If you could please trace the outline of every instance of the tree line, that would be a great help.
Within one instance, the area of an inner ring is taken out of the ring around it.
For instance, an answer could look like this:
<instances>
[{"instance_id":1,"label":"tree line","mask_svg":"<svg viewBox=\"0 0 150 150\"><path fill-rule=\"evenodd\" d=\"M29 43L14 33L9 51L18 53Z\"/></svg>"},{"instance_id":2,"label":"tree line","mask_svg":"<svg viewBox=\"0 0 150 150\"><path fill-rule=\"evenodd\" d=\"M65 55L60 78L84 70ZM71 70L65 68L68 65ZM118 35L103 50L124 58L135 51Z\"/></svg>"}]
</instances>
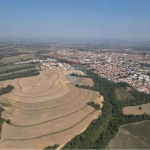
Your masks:
<instances>
[{"instance_id":1,"label":"tree line","mask_svg":"<svg viewBox=\"0 0 150 150\"><path fill-rule=\"evenodd\" d=\"M80 77L89 78L87 75L80 75L76 73L71 73L70 76Z\"/></svg>"},{"instance_id":2,"label":"tree line","mask_svg":"<svg viewBox=\"0 0 150 150\"><path fill-rule=\"evenodd\" d=\"M32 65L28 66L21 66L14 68L9 69L1 71L0 70L0 74L8 73L21 70L28 69L35 68L35 65Z\"/></svg>"},{"instance_id":3,"label":"tree line","mask_svg":"<svg viewBox=\"0 0 150 150\"><path fill-rule=\"evenodd\" d=\"M30 70L19 72L14 73L16 72L14 72L10 74L4 76L0 76L0 81L2 81L6 80L19 78L32 76L39 75L40 74L38 70L36 69L28 69Z\"/></svg>"},{"instance_id":4,"label":"tree line","mask_svg":"<svg viewBox=\"0 0 150 150\"><path fill-rule=\"evenodd\" d=\"M0 95L1 95L11 92L14 88L14 86L10 85L8 85L8 86L4 88L5 87L0 88ZM2 125L5 120L5 118L4 120L1 116L1 114L4 110L4 109L1 105L0 108L0 133L1 135Z\"/></svg>"},{"instance_id":5,"label":"tree line","mask_svg":"<svg viewBox=\"0 0 150 150\"><path fill-rule=\"evenodd\" d=\"M107 147L109 141L113 138L118 131L120 126L123 125L130 123L139 122L145 120L150 120L150 116L146 114L140 115L124 115L122 111L122 108L128 104L131 105L143 104L144 103L150 102L150 95L138 92L138 91L132 88L132 90L131 91L135 98L134 100L123 102L125 101L119 101L115 93L116 88L122 87L126 88L130 86L129 84L125 83L114 83L104 78L103 78L92 72L88 71L88 76L89 76L93 79L94 85L93 87L79 86L78 84L78 87L83 88L85 88L100 92L100 94L104 96L104 100L102 110L102 115L97 119L92 121L87 129L82 133L74 138L63 147L63 149L102 149ZM142 98L141 100L141 96L143 96Z\"/></svg>"},{"instance_id":6,"label":"tree line","mask_svg":"<svg viewBox=\"0 0 150 150\"><path fill-rule=\"evenodd\" d=\"M8 87L4 87L0 88L0 95L6 94L10 92L14 89L14 86L10 85L6 86Z\"/></svg>"}]
</instances>

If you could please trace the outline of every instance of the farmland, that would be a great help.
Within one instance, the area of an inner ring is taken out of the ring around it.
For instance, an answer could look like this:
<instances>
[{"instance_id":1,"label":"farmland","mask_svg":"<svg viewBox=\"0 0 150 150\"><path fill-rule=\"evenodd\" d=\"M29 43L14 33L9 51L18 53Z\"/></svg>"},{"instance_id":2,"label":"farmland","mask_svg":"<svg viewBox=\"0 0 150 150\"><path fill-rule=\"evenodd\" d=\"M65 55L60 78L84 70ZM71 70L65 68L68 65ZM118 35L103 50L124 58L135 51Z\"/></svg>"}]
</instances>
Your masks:
<instances>
[{"instance_id":1,"label":"farmland","mask_svg":"<svg viewBox=\"0 0 150 150\"><path fill-rule=\"evenodd\" d=\"M91 122L93 120L99 117L102 111L94 109L94 108L86 103L93 102L102 106L103 97L101 95L99 98L99 92L94 91L86 89L78 88L72 85L69 80L67 80L66 76L69 72L64 70L56 69L52 70L46 70L39 73L41 74L33 77L22 78L18 78L13 80L9 80L1 82L0 85L5 87L9 84L15 87L11 93L5 94L0 97L0 103L6 108L1 117L11 122L4 122L2 126L0 146L1 149L7 149L11 148L16 149L44 149L45 147L57 145L62 146L64 145L73 138L85 130ZM93 84L92 80L90 80L85 83Z\"/></svg>"},{"instance_id":2,"label":"farmland","mask_svg":"<svg viewBox=\"0 0 150 150\"><path fill-rule=\"evenodd\" d=\"M88 86L93 86L94 85L92 79L90 78L84 78L79 84L79 85L83 86L81 85Z\"/></svg>"},{"instance_id":3,"label":"farmland","mask_svg":"<svg viewBox=\"0 0 150 150\"><path fill-rule=\"evenodd\" d=\"M147 133L150 133L150 121L144 121L142 122L129 124L121 127L118 133L110 142L108 148L111 149L150 149L150 145L149 141L150 137L150 134Z\"/></svg>"},{"instance_id":4,"label":"farmland","mask_svg":"<svg viewBox=\"0 0 150 150\"><path fill-rule=\"evenodd\" d=\"M0 64L1 63L4 65L10 64L11 63L18 62L22 60L26 60L33 59L35 58L33 54L29 54L23 55L24 54L15 56L5 57L0 60Z\"/></svg>"},{"instance_id":5,"label":"farmland","mask_svg":"<svg viewBox=\"0 0 150 150\"><path fill-rule=\"evenodd\" d=\"M13 72L17 70L27 69L28 67L28 69L31 68L35 68L35 65L31 64L23 64L19 65L12 65L5 67L0 67L1 72L0 73L0 74Z\"/></svg>"},{"instance_id":6,"label":"farmland","mask_svg":"<svg viewBox=\"0 0 150 150\"><path fill-rule=\"evenodd\" d=\"M35 65L33 64L22 64L20 65L10 65L6 67L7 66L0 67L0 81L2 81L12 79L24 77L38 75L39 73Z\"/></svg>"},{"instance_id":7,"label":"farmland","mask_svg":"<svg viewBox=\"0 0 150 150\"><path fill-rule=\"evenodd\" d=\"M133 115L140 114L145 114L143 113L148 114L150 115L150 103L148 103L146 104L134 106L130 106L126 107L123 108L123 113L126 114L135 114Z\"/></svg>"},{"instance_id":8,"label":"farmland","mask_svg":"<svg viewBox=\"0 0 150 150\"><path fill-rule=\"evenodd\" d=\"M124 100L122 101L133 99L135 98L130 94L128 90L130 88L126 89L122 87L119 88L117 88L116 91L116 95L119 101L120 100Z\"/></svg>"}]
</instances>

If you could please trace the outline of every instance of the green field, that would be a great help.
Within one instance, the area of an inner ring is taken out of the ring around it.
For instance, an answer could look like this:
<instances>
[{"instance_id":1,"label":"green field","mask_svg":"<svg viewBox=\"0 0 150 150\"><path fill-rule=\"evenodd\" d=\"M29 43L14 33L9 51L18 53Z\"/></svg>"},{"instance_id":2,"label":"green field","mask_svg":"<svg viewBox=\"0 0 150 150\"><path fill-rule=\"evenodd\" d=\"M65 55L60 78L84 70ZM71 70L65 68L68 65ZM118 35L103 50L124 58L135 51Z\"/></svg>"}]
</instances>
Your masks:
<instances>
[{"instance_id":1,"label":"green field","mask_svg":"<svg viewBox=\"0 0 150 150\"><path fill-rule=\"evenodd\" d=\"M0 103L3 107L10 107L11 105L12 104L4 103Z\"/></svg>"},{"instance_id":2,"label":"green field","mask_svg":"<svg viewBox=\"0 0 150 150\"><path fill-rule=\"evenodd\" d=\"M128 131L135 136L139 138L138 139L150 145L150 134L147 133L150 133L150 121L145 121L145 122L130 124L125 126L122 128Z\"/></svg>"},{"instance_id":3,"label":"green field","mask_svg":"<svg viewBox=\"0 0 150 150\"><path fill-rule=\"evenodd\" d=\"M12 74L13 73L17 73L27 71L33 69L35 69L36 68L34 64L23 64L21 65L12 65L5 67L7 66L3 67L0 67L0 78L4 78L4 77Z\"/></svg>"},{"instance_id":4,"label":"green field","mask_svg":"<svg viewBox=\"0 0 150 150\"><path fill-rule=\"evenodd\" d=\"M0 74L0 77L11 75L12 73L16 73L25 72L29 70L30 71L32 69L20 69L22 70L12 71L8 73Z\"/></svg>"},{"instance_id":5,"label":"green field","mask_svg":"<svg viewBox=\"0 0 150 150\"><path fill-rule=\"evenodd\" d=\"M30 59L35 59L34 55L32 54L26 54L28 55L24 54L26 55L22 54L24 55L13 56L9 57L5 57L0 60L0 63L7 64L8 64L21 61L22 59L22 61Z\"/></svg>"},{"instance_id":6,"label":"green field","mask_svg":"<svg viewBox=\"0 0 150 150\"><path fill-rule=\"evenodd\" d=\"M118 88L117 88L115 92L116 92L116 95L119 100L124 100L122 101L129 100L134 99L134 98L130 93L129 91L132 89L128 88L126 89L122 87Z\"/></svg>"},{"instance_id":7,"label":"green field","mask_svg":"<svg viewBox=\"0 0 150 150\"><path fill-rule=\"evenodd\" d=\"M0 59L0 63L2 63L0 69L0 81L8 80L10 79L14 79L18 78L31 76L36 75L40 74L39 73L37 70L35 65L33 64L25 64L15 65L11 63L15 62L32 59L36 58L33 56L35 55L22 54L22 55L7 57L6 57L1 60ZM8 65L9 64L11 65Z\"/></svg>"},{"instance_id":8,"label":"green field","mask_svg":"<svg viewBox=\"0 0 150 150\"><path fill-rule=\"evenodd\" d=\"M10 73L6 73L5 75L1 74L3 75L0 75L0 81L8 80L11 79L12 80L13 79L25 77L34 76L39 74L39 72L36 68L32 68L30 69L24 69L15 71Z\"/></svg>"},{"instance_id":9,"label":"green field","mask_svg":"<svg viewBox=\"0 0 150 150\"><path fill-rule=\"evenodd\" d=\"M108 147L106 148L113 149L150 149L150 121L143 121L145 122L135 123L129 124L121 127L119 132L118 133L110 142Z\"/></svg>"},{"instance_id":10,"label":"green field","mask_svg":"<svg viewBox=\"0 0 150 150\"><path fill-rule=\"evenodd\" d=\"M0 74L2 74L2 72L13 72L10 70L18 70L16 69L22 70L20 69L26 67L31 68L35 68L35 65L31 64L23 64L19 65L12 65L5 67L0 67Z\"/></svg>"}]
</instances>

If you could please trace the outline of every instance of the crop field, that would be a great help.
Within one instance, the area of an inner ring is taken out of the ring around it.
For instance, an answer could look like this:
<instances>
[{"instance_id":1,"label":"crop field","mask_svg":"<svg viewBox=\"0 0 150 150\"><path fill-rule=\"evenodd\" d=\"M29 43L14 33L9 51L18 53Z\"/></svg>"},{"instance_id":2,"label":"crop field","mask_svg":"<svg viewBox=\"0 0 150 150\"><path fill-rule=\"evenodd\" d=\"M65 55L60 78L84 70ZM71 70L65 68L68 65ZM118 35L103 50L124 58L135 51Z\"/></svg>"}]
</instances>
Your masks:
<instances>
[{"instance_id":1,"label":"crop field","mask_svg":"<svg viewBox=\"0 0 150 150\"><path fill-rule=\"evenodd\" d=\"M150 149L150 121L144 121L142 122L129 124L121 127L119 131L115 137L111 140L108 146L108 149Z\"/></svg>"},{"instance_id":2,"label":"crop field","mask_svg":"<svg viewBox=\"0 0 150 150\"><path fill-rule=\"evenodd\" d=\"M17 51L22 52L31 51L29 52L34 51L47 50L48 48L41 46L23 46L19 48L16 48Z\"/></svg>"},{"instance_id":3,"label":"crop field","mask_svg":"<svg viewBox=\"0 0 150 150\"><path fill-rule=\"evenodd\" d=\"M22 61L20 60L34 59L35 58L33 54L29 54L25 55L21 55L8 57L5 57L0 60L0 63L6 64Z\"/></svg>"},{"instance_id":4,"label":"crop field","mask_svg":"<svg viewBox=\"0 0 150 150\"><path fill-rule=\"evenodd\" d=\"M30 69L21 69L23 70L14 71L7 73L0 74L0 77L7 76L7 75L11 75L12 73L16 73L25 72L29 70ZM34 69L34 68L33 67L33 69ZM32 70L32 69L31 68L31 70Z\"/></svg>"},{"instance_id":5,"label":"crop field","mask_svg":"<svg viewBox=\"0 0 150 150\"><path fill-rule=\"evenodd\" d=\"M22 67L34 68L35 66L31 64L22 64L18 65L13 65L5 67L0 67L0 72L1 70L0 74L2 72L8 71L6 72L11 72L8 70L14 70L19 69L17 70L24 68Z\"/></svg>"},{"instance_id":6,"label":"crop field","mask_svg":"<svg viewBox=\"0 0 150 150\"><path fill-rule=\"evenodd\" d=\"M78 84L82 86L82 85L87 86L93 86L94 84L91 78L83 78L83 80Z\"/></svg>"},{"instance_id":7,"label":"crop field","mask_svg":"<svg viewBox=\"0 0 150 150\"><path fill-rule=\"evenodd\" d=\"M83 132L87 128L91 121L97 118L102 112L86 104L93 101L93 102L98 103L102 108L102 104L103 98L99 92L92 91L90 90L77 88L70 83L67 79L65 75L68 74L65 70L56 69L54 70L49 70L41 71L40 75L32 77L21 78L0 82L1 87L6 86L10 84L14 86L14 90L10 93L2 95L0 98L0 103L6 108L1 117L7 120L9 119L10 123L4 122L2 126L0 146L0 149L43 149L48 146L52 146L56 144L61 147L64 145L77 135Z\"/></svg>"},{"instance_id":8,"label":"crop field","mask_svg":"<svg viewBox=\"0 0 150 150\"><path fill-rule=\"evenodd\" d=\"M128 106L123 108L123 113L126 114L134 114L135 115L140 114L144 114L145 113L150 115L150 103L145 104L136 106Z\"/></svg>"},{"instance_id":9,"label":"crop field","mask_svg":"<svg viewBox=\"0 0 150 150\"><path fill-rule=\"evenodd\" d=\"M122 101L127 100L134 99L134 97L130 94L129 90L131 89L129 88L126 89L122 87L119 88L117 88L116 91L116 95L119 100L124 100Z\"/></svg>"},{"instance_id":10,"label":"crop field","mask_svg":"<svg viewBox=\"0 0 150 150\"><path fill-rule=\"evenodd\" d=\"M81 85L88 86L93 86L94 84L91 78L81 77L76 76L72 76L69 74L74 73L81 75L85 76L84 75L86 74L80 71L69 71L67 72L69 73L65 74L66 78L70 81L71 84L72 82L72 85L76 85L77 84L83 86Z\"/></svg>"}]
</instances>

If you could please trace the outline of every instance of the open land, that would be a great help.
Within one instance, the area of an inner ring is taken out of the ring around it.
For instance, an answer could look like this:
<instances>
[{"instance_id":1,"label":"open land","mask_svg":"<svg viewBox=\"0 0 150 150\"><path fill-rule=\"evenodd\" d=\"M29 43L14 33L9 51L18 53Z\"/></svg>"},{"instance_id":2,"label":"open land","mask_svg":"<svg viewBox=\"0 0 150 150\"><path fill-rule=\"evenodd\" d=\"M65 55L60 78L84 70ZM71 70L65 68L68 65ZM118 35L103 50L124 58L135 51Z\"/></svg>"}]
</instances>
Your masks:
<instances>
[{"instance_id":1,"label":"open land","mask_svg":"<svg viewBox=\"0 0 150 150\"><path fill-rule=\"evenodd\" d=\"M145 104L136 106L128 106L123 108L123 113L126 114L135 114L133 115L141 114L145 114L143 113L148 114L150 115L150 103Z\"/></svg>"},{"instance_id":2,"label":"open land","mask_svg":"<svg viewBox=\"0 0 150 150\"><path fill-rule=\"evenodd\" d=\"M92 79L90 78L85 78L78 84L80 85L89 86L93 86L94 85Z\"/></svg>"},{"instance_id":3,"label":"open land","mask_svg":"<svg viewBox=\"0 0 150 150\"><path fill-rule=\"evenodd\" d=\"M40 75L32 77L22 78L0 82L0 86L4 87L10 84L14 86L14 90L10 93L2 95L0 98L0 103L7 104L11 104L5 110L2 114L2 118L6 119L6 120L10 119L10 123L3 122L2 128L0 146L1 149L38 149L43 149L48 146L52 146L56 144L60 146L64 145L73 138L85 130L91 122L93 120L97 118L101 114L101 110L96 110L92 107L86 104L93 101L93 102L98 103L102 107L103 96L99 96L99 92L92 91L90 90L77 88L71 84L71 83L66 77L67 71L59 69L55 69L51 70L45 70L40 72ZM82 85L88 85L93 86L93 81L88 78L88 80L82 82Z\"/></svg>"},{"instance_id":4,"label":"open land","mask_svg":"<svg viewBox=\"0 0 150 150\"><path fill-rule=\"evenodd\" d=\"M133 99L135 98L130 94L129 90L130 92L130 88L129 87L126 89L122 87L118 88L117 88L115 92L116 92L116 97L117 95L118 100L124 100L122 101Z\"/></svg>"},{"instance_id":5,"label":"open land","mask_svg":"<svg viewBox=\"0 0 150 150\"><path fill-rule=\"evenodd\" d=\"M108 146L109 149L150 149L150 141L149 143L150 135L150 121L144 121L142 122L129 124L121 127L118 133L110 142Z\"/></svg>"},{"instance_id":6,"label":"open land","mask_svg":"<svg viewBox=\"0 0 150 150\"><path fill-rule=\"evenodd\" d=\"M23 54L16 56L5 57L0 60L0 63L2 63L6 65L6 64L22 61L20 60L25 60L34 59L35 58L33 54L21 55Z\"/></svg>"}]
</instances>

